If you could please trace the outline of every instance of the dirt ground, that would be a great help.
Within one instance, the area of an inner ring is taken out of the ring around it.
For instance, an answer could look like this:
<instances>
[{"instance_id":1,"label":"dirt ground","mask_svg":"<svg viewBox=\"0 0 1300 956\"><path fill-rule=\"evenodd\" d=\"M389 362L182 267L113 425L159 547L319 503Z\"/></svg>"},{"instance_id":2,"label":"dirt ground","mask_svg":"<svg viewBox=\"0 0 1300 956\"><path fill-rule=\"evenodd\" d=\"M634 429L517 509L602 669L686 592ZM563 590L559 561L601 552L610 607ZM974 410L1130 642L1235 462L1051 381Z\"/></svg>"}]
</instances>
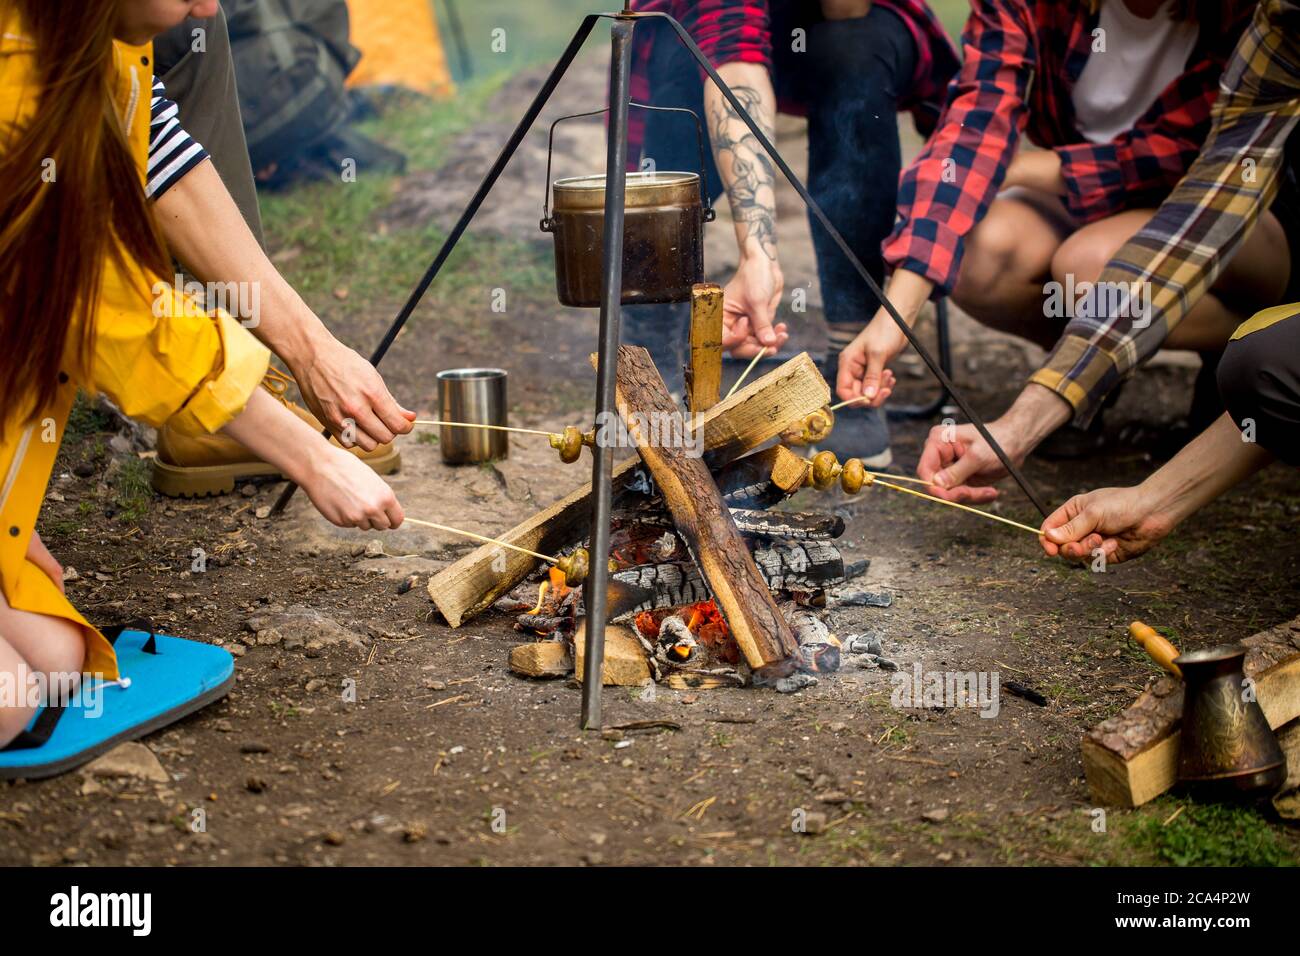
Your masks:
<instances>
[{"instance_id":1,"label":"dirt ground","mask_svg":"<svg viewBox=\"0 0 1300 956\"><path fill-rule=\"evenodd\" d=\"M1096 832L1080 763L1080 735L1130 702L1157 671L1124 637L1131 618L1163 627L1187 649L1240 638L1300 613L1297 475L1277 467L1211 506L1143 560L1098 574L1050 561L1024 533L882 491L851 499L807 493L794 506L837 510L847 518L846 556L872 560L864 586L893 595L892 607L838 609L831 620L840 636L875 631L901 669L995 672L1043 694L1044 707L1003 691L995 718L970 709L896 709L889 672L848 668L793 696L756 689L697 691L606 689L605 733L578 731L579 691L571 680L521 680L506 669L507 652L522 638L504 615L488 614L454 631L438 620L424 588L428 577L473 545L411 527L383 537L328 528L300 497L283 520L257 518L279 487L260 483L223 499L189 502L154 498L140 485L148 463L124 445L110 419L87 407L64 448L39 529L52 551L77 574L68 591L91 620L106 623L148 613L163 631L227 646L237 655L238 687L223 701L144 741L170 778L165 783L73 773L44 782L0 784L0 864L886 864L1293 863L1300 858L1300 835L1264 814L1164 797L1138 812L1108 811L1105 833ZM594 342L596 314L562 309L543 292L516 296L507 316L489 313L487 288L466 287L463 308L423 309L383 366L396 394L425 413L434 411L433 371L467 363L510 368L513 424L550 427L581 421L595 385L585 359ZM585 477L523 440L497 465L454 470L441 464L436 445L415 436L402 441L404 468L392 481L410 515L496 533L555 500ZM1165 429L1186 410L1195 362L1162 359L1128 388L1106 422L1116 446L1091 461L1055 464L1032 458L1026 469L1051 503L1096 486L1137 482L1158 464L1142 449L1117 440L1126 423ZM954 317L957 380L986 414L1001 410L1033 367L1035 352ZM312 301L346 342L370 344L401 302L399 289L390 299ZM782 250L789 285L813 281L812 259L791 191L782 190ZM539 175L512 191L519 233L536 226ZM894 455L910 471L929 423L897 425ZM726 210L711 229L710 270L728 276ZM933 386L905 362L902 401L923 400ZM817 310L795 318L803 344L818 345ZM496 102L501 117L523 108L519 88L507 87ZM803 165L798 125L785 125L780 144ZM1008 492L1002 513L1033 521L1024 497ZM419 173L395 195L437 187ZM206 572L190 571L194 548L207 553ZM820 833L797 833L791 823L806 815ZM652 730L614 729L644 720L662 722Z\"/></svg>"}]
</instances>

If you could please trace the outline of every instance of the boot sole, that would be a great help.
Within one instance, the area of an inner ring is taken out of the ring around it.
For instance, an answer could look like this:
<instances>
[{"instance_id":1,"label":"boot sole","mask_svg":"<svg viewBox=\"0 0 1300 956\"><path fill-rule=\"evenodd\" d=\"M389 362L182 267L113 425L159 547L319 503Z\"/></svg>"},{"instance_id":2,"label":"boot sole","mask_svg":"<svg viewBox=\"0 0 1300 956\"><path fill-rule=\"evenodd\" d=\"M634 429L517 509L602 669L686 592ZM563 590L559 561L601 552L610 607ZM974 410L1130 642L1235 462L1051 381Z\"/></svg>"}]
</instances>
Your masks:
<instances>
[{"instance_id":1,"label":"boot sole","mask_svg":"<svg viewBox=\"0 0 1300 956\"><path fill-rule=\"evenodd\" d=\"M253 478L269 476L286 480L273 466L263 462L245 462L228 465L202 466L185 466L173 465L154 459L151 481L152 487L162 495L173 498L192 498L216 496L233 492L239 483ZM400 451L393 447L389 452L376 458L362 459L376 474L387 475L399 471L401 463Z\"/></svg>"}]
</instances>

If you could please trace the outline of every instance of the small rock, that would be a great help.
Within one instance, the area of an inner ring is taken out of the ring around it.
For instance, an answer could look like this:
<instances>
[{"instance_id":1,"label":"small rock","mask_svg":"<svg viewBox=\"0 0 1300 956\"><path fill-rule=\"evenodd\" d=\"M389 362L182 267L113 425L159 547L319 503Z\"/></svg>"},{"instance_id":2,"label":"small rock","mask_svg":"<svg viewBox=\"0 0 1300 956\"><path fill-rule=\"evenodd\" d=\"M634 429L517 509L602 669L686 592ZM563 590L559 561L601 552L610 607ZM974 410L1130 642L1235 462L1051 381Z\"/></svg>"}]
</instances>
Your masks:
<instances>
[{"instance_id":1,"label":"small rock","mask_svg":"<svg viewBox=\"0 0 1300 956\"><path fill-rule=\"evenodd\" d=\"M851 799L848 794L840 791L835 791L826 791L818 795L816 799L821 803L838 804L847 802Z\"/></svg>"},{"instance_id":2,"label":"small rock","mask_svg":"<svg viewBox=\"0 0 1300 956\"><path fill-rule=\"evenodd\" d=\"M313 693L322 689L329 685L326 680L318 678L313 678L308 681L305 686L305 690L309 693Z\"/></svg>"},{"instance_id":3,"label":"small rock","mask_svg":"<svg viewBox=\"0 0 1300 956\"><path fill-rule=\"evenodd\" d=\"M152 751L146 745L136 742L130 742L119 745L82 768L83 775L105 778L130 778L159 783L169 783L171 779Z\"/></svg>"},{"instance_id":4,"label":"small rock","mask_svg":"<svg viewBox=\"0 0 1300 956\"><path fill-rule=\"evenodd\" d=\"M245 786L247 790L253 793L262 793L269 789L269 785L263 778L252 776L247 779Z\"/></svg>"},{"instance_id":5,"label":"small rock","mask_svg":"<svg viewBox=\"0 0 1300 956\"><path fill-rule=\"evenodd\" d=\"M827 814L820 812L807 812L804 817L804 828L802 833L809 836L819 834L825 831L828 821Z\"/></svg>"},{"instance_id":6,"label":"small rock","mask_svg":"<svg viewBox=\"0 0 1300 956\"><path fill-rule=\"evenodd\" d=\"M417 843L423 841L427 836L427 829L423 823L414 823L407 826L403 833L403 840L407 843Z\"/></svg>"},{"instance_id":7,"label":"small rock","mask_svg":"<svg viewBox=\"0 0 1300 956\"><path fill-rule=\"evenodd\" d=\"M265 519L269 517L271 512L271 506L267 505L259 506L255 511L256 518L261 519Z\"/></svg>"},{"instance_id":8,"label":"small rock","mask_svg":"<svg viewBox=\"0 0 1300 956\"><path fill-rule=\"evenodd\" d=\"M950 815L950 811L946 808L939 808L928 810L922 813L921 817L924 821L937 824L946 821Z\"/></svg>"},{"instance_id":9,"label":"small rock","mask_svg":"<svg viewBox=\"0 0 1300 956\"><path fill-rule=\"evenodd\" d=\"M256 741L249 741L240 745L240 752L244 754L266 754L271 752L271 748L267 744Z\"/></svg>"},{"instance_id":10,"label":"small rock","mask_svg":"<svg viewBox=\"0 0 1300 956\"><path fill-rule=\"evenodd\" d=\"M397 587L397 595L406 594L415 587L419 580L419 575L412 573L405 578Z\"/></svg>"},{"instance_id":11,"label":"small rock","mask_svg":"<svg viewBox=\"0 0 1300 956\"><path fill-rule=\"evenodd\" d=\"M366 543L363 553L364 557L368 559L382 558L387 556L382 541L378 539L372 539Z\"/></svg>"},{"instance_id":12,"label":"small rock","mask_svg":"<svg viewBox=\"0 0 1300 956\"><path fill-rule=\"evenodd\" d=\"M256 496L257 492L257 486L251 483L246 483L239 488L239 490L241 495L246 498L251 498Z\"/></svg>"},{"instance_id":13,"label":"small rock","mask_svg":"<svg viewBox=\"0 0 1300 956\"><path fill-rule=\"evenodd\" d=\"M325 844L333 846L342 846L345 841L345 836L341 831L331 830L324 833L321 838Z\"/></svg>"},{"instance_id":14,"label":"small rock","mask_svg":"<svg viewBox=\"0 0 1300 956\"><path fill-rule=\"evenodd\" d=\"M242 644L233 644L226 647L233 657L240 657L244 656L247 650L246 646Z\"/></svg>"},{"instance_id":15,"label":"small rock","mask_svg":"<svg viewBox=\"0 0 1300 956\"><path fill-rule=\"evenodd\" d=\"M787 677L780 678L775 681L774 688L778 693L787 694L794 693L818 683L817 678L804 672L797 672Z\"/></svg>"},{"instance_id":16,"label":"small rock","mask_svg":"<svg viewBox=\"0 0 1300 956\"><path fill-rule=\"evenodd\" d=\"M76 568L72 566L68 566L64 568L63 579L65 583L75 581L79 579L80 575Z\"/></svg>"}]
</instances>

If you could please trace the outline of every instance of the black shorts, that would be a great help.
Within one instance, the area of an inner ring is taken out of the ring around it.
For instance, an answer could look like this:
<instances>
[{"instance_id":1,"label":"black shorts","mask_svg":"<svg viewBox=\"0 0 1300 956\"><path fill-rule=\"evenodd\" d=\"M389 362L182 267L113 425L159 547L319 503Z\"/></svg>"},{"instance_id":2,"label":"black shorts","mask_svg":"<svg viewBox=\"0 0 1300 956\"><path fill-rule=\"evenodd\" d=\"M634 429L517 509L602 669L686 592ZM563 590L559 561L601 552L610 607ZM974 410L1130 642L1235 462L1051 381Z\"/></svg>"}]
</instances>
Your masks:
<instances>
[{"instance_id":1,"label":"black shorts","mask_svg":"<svg viewBox=\"0 0 1300 956\"><path fill-rule=\"evenodd\" d=\"M1300 306L1299 302L1265 310L1243 324L1226 348L1217 370L1219 390L1229 413L1243 434L1243 440L1254 440L1280 460L1292 465L1300 465Z\"/></svg>"}]
</instances>

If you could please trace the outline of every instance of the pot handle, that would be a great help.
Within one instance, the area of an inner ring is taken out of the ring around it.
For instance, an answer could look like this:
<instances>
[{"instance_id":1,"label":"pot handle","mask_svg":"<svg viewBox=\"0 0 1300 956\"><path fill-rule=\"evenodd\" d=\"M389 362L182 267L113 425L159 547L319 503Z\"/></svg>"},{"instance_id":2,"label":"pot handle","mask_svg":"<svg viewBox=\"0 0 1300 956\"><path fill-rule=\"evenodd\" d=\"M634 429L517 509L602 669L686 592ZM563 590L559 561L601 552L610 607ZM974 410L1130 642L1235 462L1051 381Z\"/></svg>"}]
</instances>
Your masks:
<instances>
[{"instance_id":1,"label":"pot handle","mask_svg":"<svg viewBox=\"0 0 1300 956\"><path fill-rule=\"evenodd\" d=\"M705 160L704 133L700 116L689 108L673 107L662 107L630 101L629 106L641 109L665 112L685 113L690 115L695 123L699 153L699 186L704 222L714 221L716 215L707 191L707 176ZM546 180L543 215L539 225L542 232L553 232L556 224L549 214L552 184L551 175L555 126L566 120L606 114L609 108L596 110L562 116L553 121L549 129Z\"/></svg>"}]
</instances>

